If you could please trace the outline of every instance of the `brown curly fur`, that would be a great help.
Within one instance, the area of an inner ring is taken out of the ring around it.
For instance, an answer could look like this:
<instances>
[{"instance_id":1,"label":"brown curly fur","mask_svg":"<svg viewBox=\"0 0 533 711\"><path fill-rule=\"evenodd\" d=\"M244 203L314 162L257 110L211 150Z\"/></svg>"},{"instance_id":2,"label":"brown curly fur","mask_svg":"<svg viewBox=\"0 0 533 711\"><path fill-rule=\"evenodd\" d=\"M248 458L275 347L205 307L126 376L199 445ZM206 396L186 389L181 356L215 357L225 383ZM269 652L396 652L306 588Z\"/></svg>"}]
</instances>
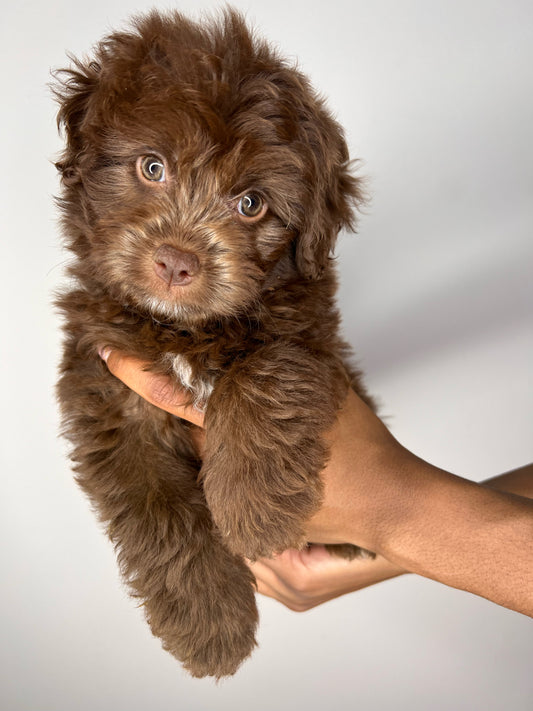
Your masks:
<instances>
[{"instance_id":1,"label":"brown curly fur","mask_svg":"<svg viewBox=\"0 0 533 711\"><path fill-rule=\"evenodd\" d=\"M339 333L334 298L336 283L330 255L339 228L353 226L353 212L361 199L361 182L350 174L344 134L301 74L250 33L239 14L228 9L219 19L197 24L176 13L152 13L135 19L129 32L113 33L96 46L93 57L58 73L59 122L66 134L66 148L57 166L62 176L62 221L66 246L75 255L68 271L75 285L57 301L65 319L65 344L58 391L78 481L89 497L116 548L123 577L142 603L153 632L194 676L233 674L253 648L257 619L253 577L243 560L304 544L304 523L321 503L321 473L327 454L321 434L331 426L350 384L366 397ZM135 354L190 388L192 400L206 407L206 450L201 463L191 441L191 425L144 402L111 375L97 353L105 345ZM197 258L189 284L167 282L156 273L154 254L163 244ZM138 158L149 154L159 157L166 170L166 181L151 183L138 174ZM246 219L237 210L238 199L253 190L269 207L261 219Z\"/></svg>"}]
</instances>

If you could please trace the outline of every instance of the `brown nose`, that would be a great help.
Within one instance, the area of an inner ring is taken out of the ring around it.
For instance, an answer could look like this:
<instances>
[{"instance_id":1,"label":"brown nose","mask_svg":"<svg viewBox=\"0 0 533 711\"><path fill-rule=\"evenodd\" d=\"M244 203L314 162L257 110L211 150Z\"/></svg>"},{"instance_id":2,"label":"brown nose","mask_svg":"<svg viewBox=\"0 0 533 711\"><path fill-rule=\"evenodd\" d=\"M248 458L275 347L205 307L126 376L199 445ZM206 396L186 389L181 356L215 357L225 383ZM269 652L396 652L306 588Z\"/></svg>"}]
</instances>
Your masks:
<instances>
[{"instance_id":1,"label":"brown nose","mask_svg":"<svg viewBox=\"0 0 533 711\"><path fill-rule=\"evenodd\" d=\"M199 260L195 254L177 249L169 245L164 244L157 249L153 257L155 273L170 286L178 285L183 286L188 285L199 271L200 267Z\"/></svg>"}]
</instances>

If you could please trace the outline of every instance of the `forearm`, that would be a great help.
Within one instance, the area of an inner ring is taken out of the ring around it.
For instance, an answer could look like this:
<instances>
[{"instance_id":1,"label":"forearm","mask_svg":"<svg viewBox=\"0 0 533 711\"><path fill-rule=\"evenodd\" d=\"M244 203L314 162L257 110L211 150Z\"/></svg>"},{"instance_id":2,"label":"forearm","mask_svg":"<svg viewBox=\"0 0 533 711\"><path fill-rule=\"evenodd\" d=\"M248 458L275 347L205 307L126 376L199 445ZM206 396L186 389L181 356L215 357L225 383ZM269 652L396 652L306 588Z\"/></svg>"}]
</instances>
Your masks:
<instances>
[{"instance_id":1,"label":"forearm","mask_svg":"<svg viewBox=\"0 0 533 711\"><path fill-rule=\"evenodd\" d=\"M278 556L258 561L250 566L256 577L259 592L276 599L294 611L305 611L332 599L364 588L408 572L405 568L379 555L374 558L365 558L348 561L329 555L324 546L313 546L302 551L288 550ZM487 481L484 485L503 490L507 488L518 494L530 494L533 475L533 465L514 472L509 472Z\"/></svg>"},{"instance_id":2,"label":"forearm","mask_svg":"<svg viewBox=\"0 0 533 711\"><path fill-rule=\"evenodd\" d=\"M425 573L421 570L415 571L416 563L412 565L408 560L393 562L378 554L374 559L369 558L357 560L340 570L338 583L336 590L339 595L354 591L409 572L414 572L438 579L435 575ZM529 465L486 480L480 484L485 487L533 499L533 465ZM494 528L488 532L495 540L497 532ZM458 557L453 549L453 566L458 561ZM431 560L438 558L436 551ZM314 605L320 603L315 600ZM462 587L460 584L455 587Z\"/></svg>"},{"instance_id":3,"label":"forearm","mask_svg":"<svg viewBox=\"0 0 533 711\"><path fill-rule=\"evenodd\" d=\"M377 527L376 550L393 564L451 586L474 593L506 607L533 616L533 502L520 496L508 495L488 486L478 485L438 469L406 452L393 485L388 488L389 502L381 502L382 524ZM507 484L515 479L509 475Z\"/></svg>"}]
</instances>

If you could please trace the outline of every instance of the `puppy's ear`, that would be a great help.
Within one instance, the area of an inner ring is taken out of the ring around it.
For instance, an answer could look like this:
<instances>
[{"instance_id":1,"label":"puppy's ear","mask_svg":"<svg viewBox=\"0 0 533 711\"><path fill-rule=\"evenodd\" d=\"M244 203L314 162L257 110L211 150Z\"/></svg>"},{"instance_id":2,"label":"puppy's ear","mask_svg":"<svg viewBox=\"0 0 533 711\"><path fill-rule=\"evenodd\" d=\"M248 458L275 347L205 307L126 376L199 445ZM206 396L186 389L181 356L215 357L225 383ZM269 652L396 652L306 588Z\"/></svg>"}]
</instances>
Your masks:
<instances>
[{"instance_id":1,"label":"puppy's ear","mask_svg":"<svg viewBox=\"0 0 533 711\"><path fill-rule=\"evenodd\" d=\"M100 67L97 62L89 62L85 64L75 58L71 57L72 67L54 72L55 83L50 87L59 105L57 120L58 128L65 130L66 146L59 161L54 164L61 174L65 184L73 184L79 181L79 167L80 159L84 151L83 129L99 82Z\"/></svg>"},{"instance_id":2,"label":"puppy's ear","mask_svg":"<svg viewBox=\"0 0 533 711\"><path fill-rule=\"evenodd\" d=\"M307 175L303 178L309 181L308 190L308 198L302 225L296 244L296 265L302 275L310 279L319 279L326 268L339 231L343 228L355 229L355 210L364 203L363 180L352 175L347 147L341 127L335 122L318 101L312 117L301 123L307 147Z\"/></svg>"}]
</instances>

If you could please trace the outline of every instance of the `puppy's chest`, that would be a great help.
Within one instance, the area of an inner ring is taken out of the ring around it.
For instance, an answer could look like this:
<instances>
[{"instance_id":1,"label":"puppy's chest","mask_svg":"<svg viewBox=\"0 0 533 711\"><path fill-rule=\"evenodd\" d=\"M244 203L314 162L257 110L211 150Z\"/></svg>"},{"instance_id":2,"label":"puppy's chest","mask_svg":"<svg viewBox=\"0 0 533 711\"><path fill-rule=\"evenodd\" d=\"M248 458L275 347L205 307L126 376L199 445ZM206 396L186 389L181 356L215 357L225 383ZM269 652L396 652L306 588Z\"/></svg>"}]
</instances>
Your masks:
<instances>
[{"instance_id":1,"label":"puppy's chest","mask_svg":"<svg viewBox=\"0 0 533 711\"><path fill-rule=\"evenodd\" d=\"M188 391L191 402L199 409L205 409L218 380L237 364L247 360L271 342L279 340L279 333L273 333L258 319L247 318L245 322L237 319L232 321L205 325L202 330L173 332L159 335L161 350L161 366L158 370L171 374L178 385Z\"/></svg>"},{"instance_id":2,"label":"puppy's chest","mask_svg":"<svg viewBox=\"0 0 533 711\"><path fill-rule=\"evenodd\" d=\"M205 334L205 339L187 341L179 339L174 348L164 356L164 370L171 373L181 387L188 391L192 403L199 409L204 410L216 385L217 381L235 365L244 361L274 339L264 331L256 333L243 330L243 333L231 334L232 337L226 340Z\"/></svg>"},{"instance_id":3,"label":"puppy's chest","mask_svg":"<svg viewBox=\"0 0 533 711\"><path fill-rule=\"evenodd\" d=\"M213 335L206 331L203 338L178 338L174 348L166 352L163 358L163 369L174 377L178 385L188 391L191 402L199 409L205 409L218 380L235 364L236 360L241 360L245 354L249 354L255 350L255 344L249 342L245 343L245 339L230 338L225 342L216 333Z\"/></svg>"},{"instance_id":4,"label":"puppy's chest","mask_svg":"<svg viewBox=\"0 0 533 711\"><path fill-rule=\"evenodd\" d=\"M222 369L218 368L210 367L203 363L199 363L197 359L193 358L182 353L176 354L172 353L167 355L169 365L172 373L180 385L189 392L192 401L195 407L204 411L218 376L222 373Z\"/></svg>"}]
</instances>

